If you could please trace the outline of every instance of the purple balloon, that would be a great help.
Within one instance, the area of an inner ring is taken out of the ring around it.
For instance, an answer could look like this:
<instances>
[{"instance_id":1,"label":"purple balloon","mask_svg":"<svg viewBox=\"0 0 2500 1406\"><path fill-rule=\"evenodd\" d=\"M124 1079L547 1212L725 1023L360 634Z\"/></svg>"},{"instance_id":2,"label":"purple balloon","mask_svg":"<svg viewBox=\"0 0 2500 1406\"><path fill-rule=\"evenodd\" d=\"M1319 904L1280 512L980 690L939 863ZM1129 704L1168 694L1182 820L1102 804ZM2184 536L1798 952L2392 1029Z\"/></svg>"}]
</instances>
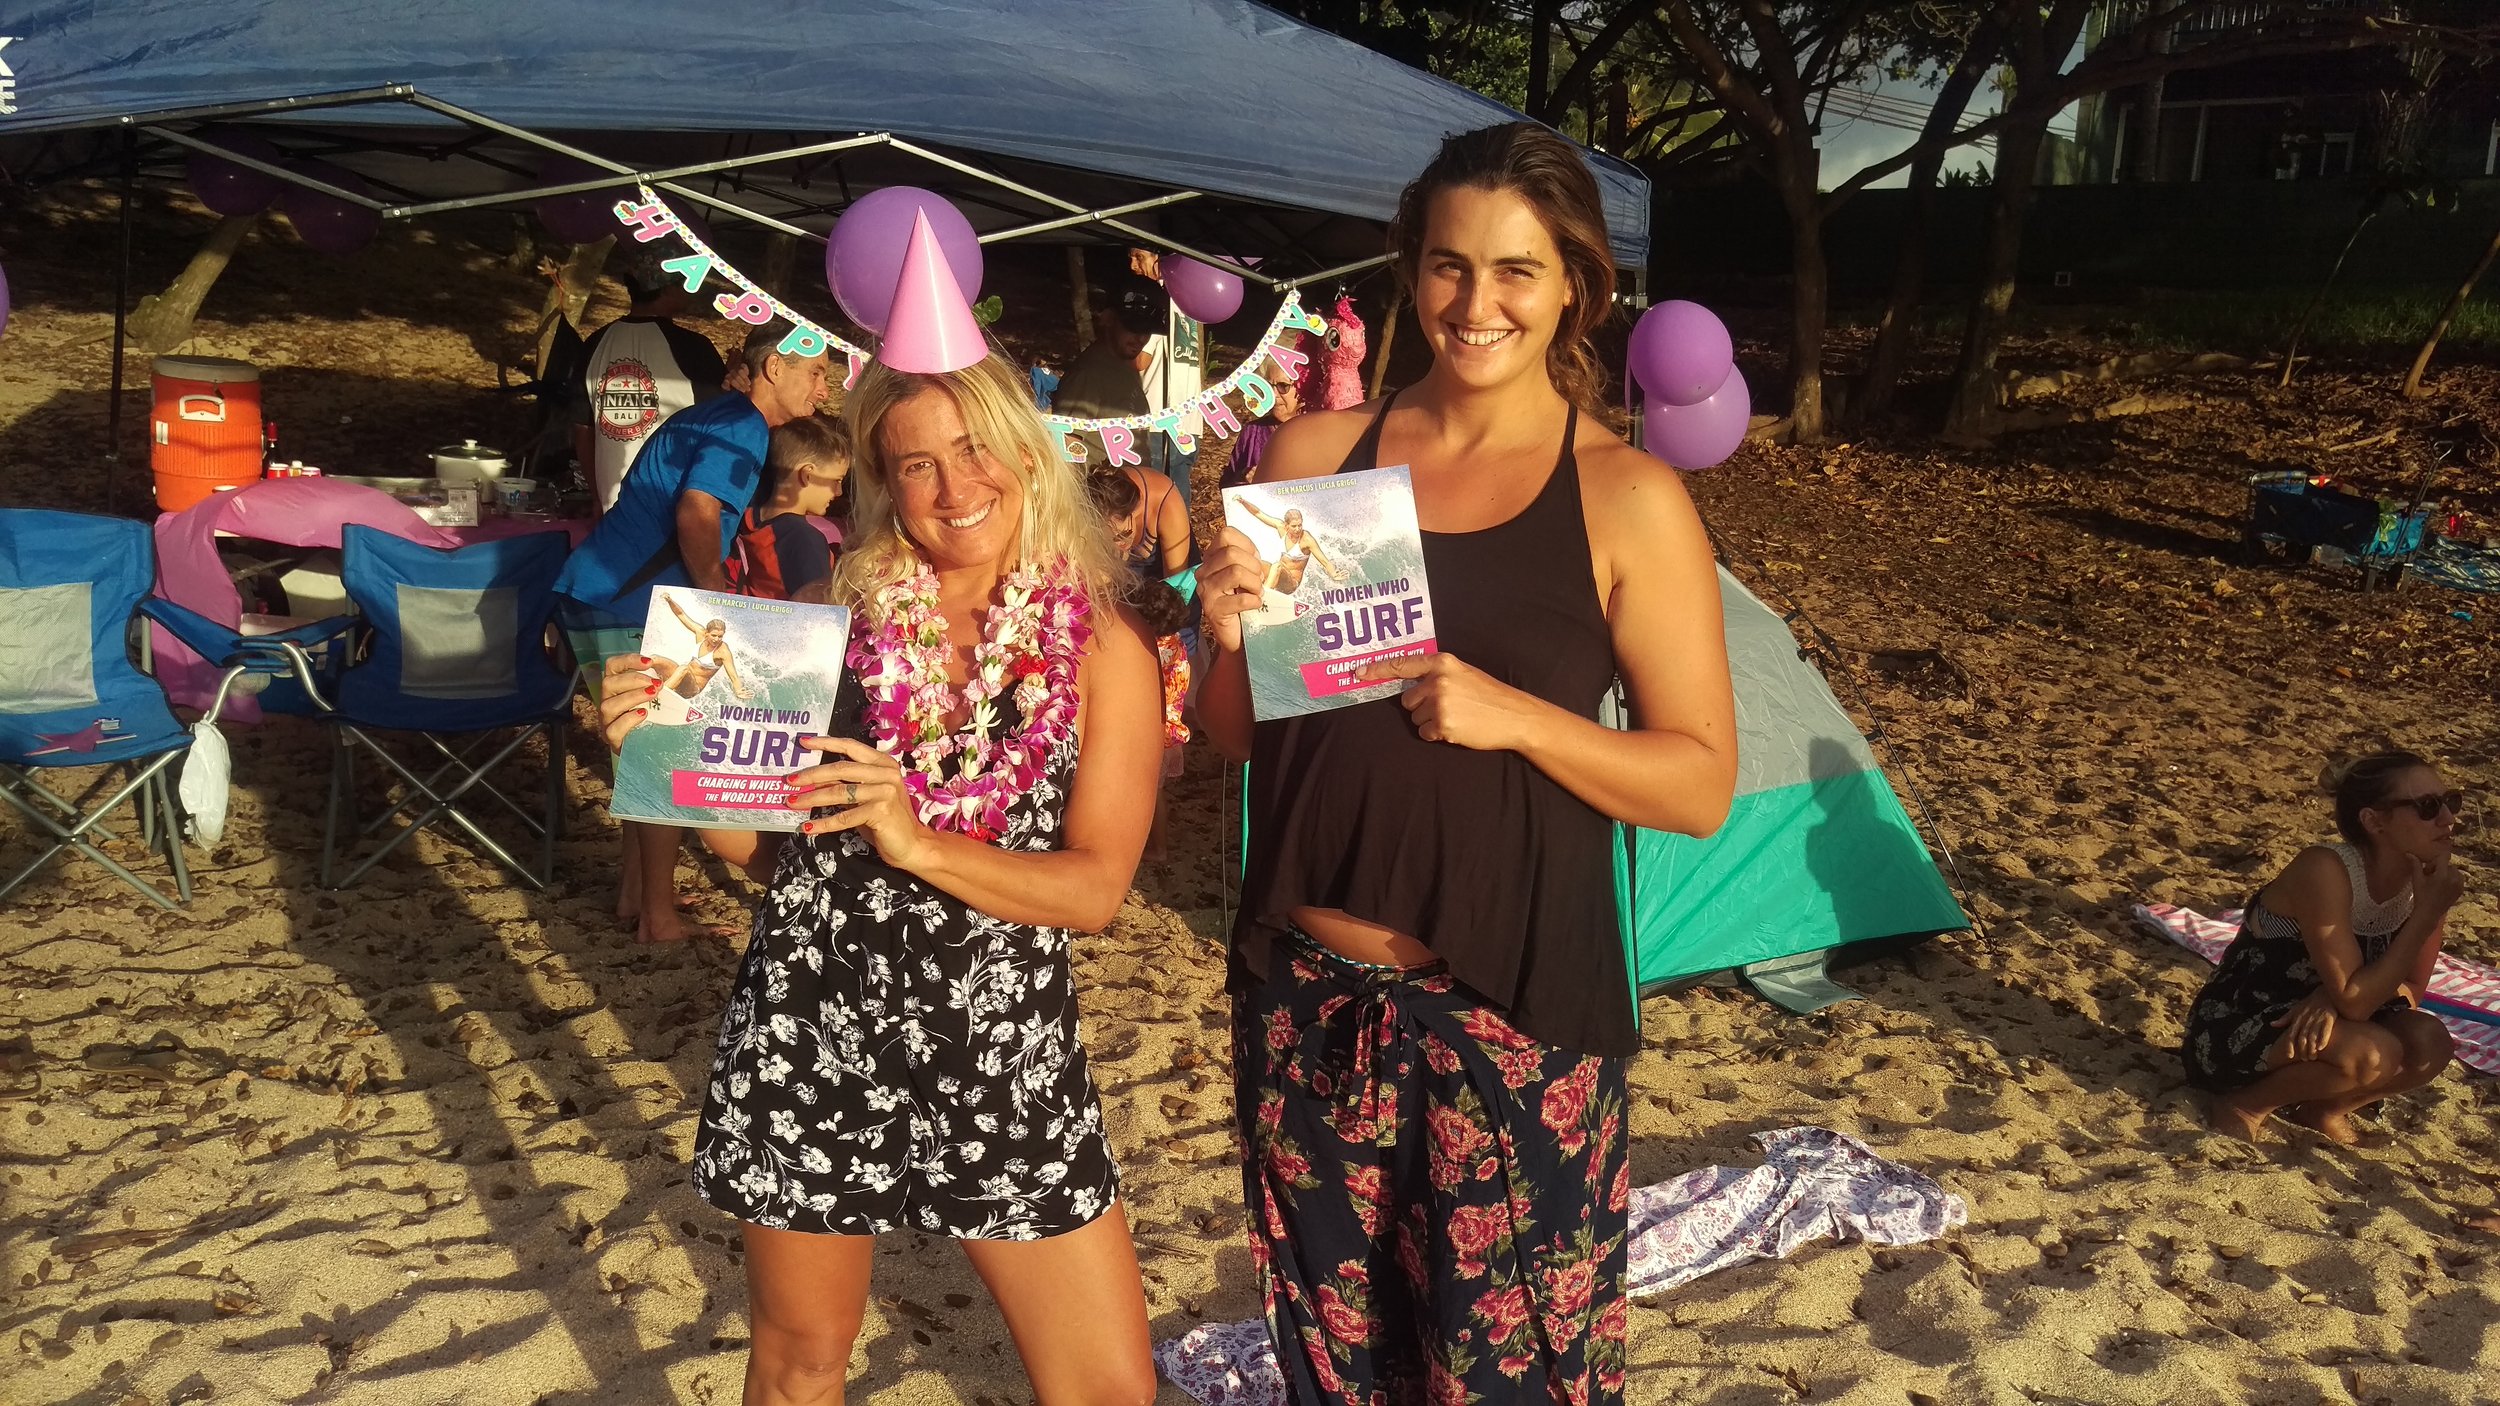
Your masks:
<instances>
[{"instance_id":1,"label":"purple balloon","mask_svg":"<svg viewBox=\"0 0 2500 1406\"><path fill-rule=\"evenodd\" d=\"M1183 314L1200 323L1221 323L1237 313L1243 301L1243 287L1238 275L1184 256L1166 255L1160 261L1162 281L1174 304Z\"/></svg>"},{"instance_id":2,"label":"purple balloon","mask_svg":"<svg viewBox=\"0 0 2500 1406\"><path fill-rule=\"evenodd\" d=\"M978 300L984 261L978 240L967 218L949 202L928 190L895 185L872 192L847 208L834 225L826 255L827 282L846 314L859 326L882 335L918 213L926 213L952 274L967 301Z\"/></svg>"},{"instance_id":3,"label":"purple balloon","mask_svg":"<svg viewBox=\"0 0 2500 1406\"><path fill-rule=\"evenodd\" d=\"M617 187L602 190L541 198L531 206L539 222L552 236L567 243L590 243L621 231L611 209L613 202L632 187ZM540 165L537 176L542 184L563 184L593 178L605 173L573 158L551 153Z\"/></svg>"},{"instance_id":4,"label":"purple balloon","mask_svg":"<svg viewBox=\"0 0 2500 1406\"><path fill-rule=\"evenodd\" d=\"M1629 369L1651 399L1672 406L1691 406L1712 395L1727 379L1734 365L1731 338L1722 320L1701 305L1683 300L1668 300L1646 309L1631 332L1627 353Z\"/></svg>"},{"instance_id":5,"label":"purple balloon","mask_svg":"<svg viewBox=\"0 0 2500 1406\"><path fill-rule=\"evenodd\" d=\"M193 151L187 160L187 181L196 197L210 210L222 216L257 215L276 200L285 184L279 178L208 153ZM270 143L248 133L232 129L213 129L202 134L203 138L235 153L276 165L283 161L283 153Z\"/></svg>"},{"instance_id":6,"label":"purple balloon","mask_svg":"<svg viewBox=\"0 0 2500 1406\"><path fill-rule=\"evenodd\" d=\"M281 197L281 206L303 242L318 251L338 257L356 253L370 243L381 229L380 213L304 187L289 185ZM296 164L298 171L343 189L369 195L370 187L353 173L325 162L305 161Z\"/></svg>"},{"instance_id":7,"label":"purple balloon","mask_svg":"<svg viewBox=\"0 0 2500 1406\"><path fill-rule=\"evenodd\" d=\"M1742 442L1750 425L1751 409L1749 389L1740 372L1730 366L1722 383L1712 393L1689 405L1674 405L1650 397L1644 408L1645 448L1677 469L1690 471L1713 467L1728 458Z\"/></svg>"}]
</instances>

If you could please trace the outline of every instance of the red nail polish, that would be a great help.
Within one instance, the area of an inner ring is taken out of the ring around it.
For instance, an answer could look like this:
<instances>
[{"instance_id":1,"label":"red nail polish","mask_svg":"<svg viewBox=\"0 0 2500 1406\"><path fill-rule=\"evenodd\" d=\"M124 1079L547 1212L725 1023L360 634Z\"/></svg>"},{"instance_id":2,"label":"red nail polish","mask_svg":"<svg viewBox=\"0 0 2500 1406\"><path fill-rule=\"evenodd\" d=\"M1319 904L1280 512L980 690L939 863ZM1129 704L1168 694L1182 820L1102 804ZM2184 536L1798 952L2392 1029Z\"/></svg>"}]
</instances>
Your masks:
<instances>
[{"instance_id":1,"label":"red nail polish","mask_svg":"<svg viewBox=\"0 0 2500 1406\"><path fill-rule=\"evenodd\" d=\"M646 695L657 694L659 687L657 683L647 685L645 691Z\"/></svg>"}]
</instances>

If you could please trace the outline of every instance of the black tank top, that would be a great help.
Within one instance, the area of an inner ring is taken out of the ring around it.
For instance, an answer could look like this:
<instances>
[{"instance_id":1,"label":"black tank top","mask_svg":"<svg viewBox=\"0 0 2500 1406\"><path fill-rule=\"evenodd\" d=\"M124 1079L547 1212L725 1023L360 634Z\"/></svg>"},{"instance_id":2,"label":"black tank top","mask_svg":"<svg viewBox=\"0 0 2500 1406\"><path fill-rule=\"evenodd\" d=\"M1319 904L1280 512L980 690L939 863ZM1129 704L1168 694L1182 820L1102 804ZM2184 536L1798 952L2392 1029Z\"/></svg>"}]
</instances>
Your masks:
<instances>
[{"instance_id":1,"label":"black tank top","mask_svg":"<svg viewBox=\"0 0 2500 1406\"><path fill-rule=\"evenodd\" d=\"M1639 1043L1615 900L1611 822L1513 751L1479 751L1422 739L1395 697L1256 725L1247 794L1249 840L1243 906L1234 931L1236 960L1261 977L1295 907L1331 908L1417 937L1448 963L1451 973L1538 1041L1588 1053L1629 1054ZM1477 532L1421 534L1439 649L1549 703L1593 721L1616 672L1609 627L1598 600L1573 447L1578 415L1572 410L1555 468L1534 501L1508 521ZM1385 404L1338 472L1376 468Z\"/></svg>"}]
</instances>

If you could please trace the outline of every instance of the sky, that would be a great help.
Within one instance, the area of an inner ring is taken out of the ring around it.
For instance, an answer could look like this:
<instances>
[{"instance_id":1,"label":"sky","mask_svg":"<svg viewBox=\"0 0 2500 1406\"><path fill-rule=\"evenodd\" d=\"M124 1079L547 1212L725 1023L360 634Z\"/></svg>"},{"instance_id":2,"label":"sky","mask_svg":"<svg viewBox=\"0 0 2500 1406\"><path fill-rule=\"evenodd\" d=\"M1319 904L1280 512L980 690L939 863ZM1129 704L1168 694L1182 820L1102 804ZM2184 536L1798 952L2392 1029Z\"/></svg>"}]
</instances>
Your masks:
<instances>
[{"instance_id":1,"label":"sky","mask_svg":"<svg viewBox=\"0 0 2500 1406\"><path fill-rule=\"evenodd\" d=\"M1836 186L1864 167L1908 149L1933 102L1934 88L1913 80L1883 80L1834 93L1824 115L1821 141L1823 186ZM1994 141L1984 140L1948 154L1946 171L1966 171L1978 165L1994 170ZM1975 94L1966 113L1963 126L2000 111L2004 94L1990 83ZM2076 132L2076 107L2070 107L2051 122L2051 132L2072 139ZM1898 187L1906 184L1906 167L1873 183L1877 187ZM2064 64L2069 69L2083 58L2085 47L2080 38Z\"/></svg>"}]
</instances>

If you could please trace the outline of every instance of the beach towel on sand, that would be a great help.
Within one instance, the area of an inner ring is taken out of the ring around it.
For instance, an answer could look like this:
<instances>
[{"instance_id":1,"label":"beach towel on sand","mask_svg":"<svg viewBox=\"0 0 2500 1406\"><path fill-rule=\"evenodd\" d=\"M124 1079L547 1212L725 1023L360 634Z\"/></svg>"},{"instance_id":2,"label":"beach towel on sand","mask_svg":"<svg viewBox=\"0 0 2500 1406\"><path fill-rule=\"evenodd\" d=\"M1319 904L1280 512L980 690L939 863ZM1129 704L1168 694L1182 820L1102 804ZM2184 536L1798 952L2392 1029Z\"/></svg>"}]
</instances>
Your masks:
<instances>
[{"instance_id":1,"label":"beach towel on sand","mask_svg":"<svg viewBox=\"0 0 2500 1406\"><path fill-rule=\"evenodd\" d=\"M1794 1127L1758 1135L1767 1159L1759 1168L1707 1167L1631 1194L1628 1292L1636 1296L1668 1290L1725 1267L1756 1258L1783 1257L1813 1238L1854 1236L1879 1244L1910 1244L1938 1237L1968 1219L1964 1202L1926 1176L1887 1160L1843 1134L1815 1127ZM1264 1322L1204 1324L1156 1347L1154 1354L1162 1374L1204 1406L1285 1406L1284 1388Z\"/></svg>"},{"instance_id":2,"label":"beach towel on sand","mask_svg":"<svg viewBox=\"0 0 2500 1406\"><path fill-rule=\"evenodd\" d=\"M2457 1058L2482 1073L2500 1073L2500 971L2442 952L2434 969L2424 1007L2439 1017L2455 1039ZM2216 964L2239 931L2242 913L2232 909L2209 916L2168 904L2138 904L2132 909L2139 923Z\"/></svg>"}]
</instances>

